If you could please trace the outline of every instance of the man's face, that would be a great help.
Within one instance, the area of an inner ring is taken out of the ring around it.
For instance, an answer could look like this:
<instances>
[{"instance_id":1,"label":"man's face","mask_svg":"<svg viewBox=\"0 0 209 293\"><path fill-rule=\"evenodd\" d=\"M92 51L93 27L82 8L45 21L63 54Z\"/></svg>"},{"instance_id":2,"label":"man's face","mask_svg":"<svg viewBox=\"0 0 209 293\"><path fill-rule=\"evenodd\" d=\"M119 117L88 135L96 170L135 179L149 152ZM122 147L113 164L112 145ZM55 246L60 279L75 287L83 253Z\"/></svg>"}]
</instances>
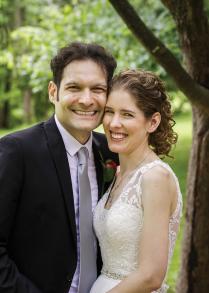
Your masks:
<instances>
[{"instance_id":1,"label":"man's face","mask_svg":"<svg viewBox=\"0 0 209 293\"><path fill-rule=\"evenodd\" d=\"M88 140L91 131L97 127L100 124L103 114L104 107L106 102L107 86L107 81L106 74L99 65L91 60L85 60L73 61L64 68L59 90L58 90L56 85L52 82L49 83L49 96L50 100L55 106L55 112L59 121L68 132L76 138L79 142L84 143Z\"/></svg>"}]
</instances>

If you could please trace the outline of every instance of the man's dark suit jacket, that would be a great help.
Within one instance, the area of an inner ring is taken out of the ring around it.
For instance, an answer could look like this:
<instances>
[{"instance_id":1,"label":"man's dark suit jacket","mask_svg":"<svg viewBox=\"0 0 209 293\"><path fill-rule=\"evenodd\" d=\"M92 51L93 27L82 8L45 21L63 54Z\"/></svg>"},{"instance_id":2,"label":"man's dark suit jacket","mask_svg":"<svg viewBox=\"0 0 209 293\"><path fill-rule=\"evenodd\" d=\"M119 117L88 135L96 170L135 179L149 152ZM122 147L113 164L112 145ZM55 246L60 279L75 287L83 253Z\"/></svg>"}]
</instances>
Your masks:
<instances>
[{"instance_id":1,"label":"man's dark suit jacket","mask_svg":"<svg viewBox=\"0 0 209 293\"><path fill-rule=\"evenodd\" d=\"M31 128L6 136L0 140L0 293L63 293L68 292L76 267L77 262L75 217L71 179L67 156L62 139L53 117L46 122L39 124ZM101 153L104 160L109 159L117 160L117 156L108 150L106 140L103 134L93 133L93 149L97 174L98 188L101 196L103 180L103 169L101 163Z\"/></svg>"}]
</instances>

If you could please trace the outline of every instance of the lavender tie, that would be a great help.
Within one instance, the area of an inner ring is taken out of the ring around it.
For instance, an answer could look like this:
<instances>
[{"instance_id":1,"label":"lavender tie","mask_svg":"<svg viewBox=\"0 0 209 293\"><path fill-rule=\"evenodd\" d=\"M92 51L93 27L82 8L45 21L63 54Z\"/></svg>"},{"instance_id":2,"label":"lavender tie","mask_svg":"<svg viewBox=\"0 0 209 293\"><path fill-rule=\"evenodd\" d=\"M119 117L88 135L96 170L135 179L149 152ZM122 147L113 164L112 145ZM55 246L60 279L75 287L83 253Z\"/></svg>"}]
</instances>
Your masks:
<instances>
[{"instance_id":1,"label":"lavender tie","mask_svg":"<svg viewBox=\"0 0 209 293\"><path fill-rule=\"evenodd\" d=\"M96 259L96 254L94 244L94 235L92 223L92 205L90 184L88 176L88 150L83 146L78 152L78 172L79 194L79 220L80 242L80 270L79 285L79 289L78 293L89 293L91 287L97 276Z\"/></svg>"}]
</instances>

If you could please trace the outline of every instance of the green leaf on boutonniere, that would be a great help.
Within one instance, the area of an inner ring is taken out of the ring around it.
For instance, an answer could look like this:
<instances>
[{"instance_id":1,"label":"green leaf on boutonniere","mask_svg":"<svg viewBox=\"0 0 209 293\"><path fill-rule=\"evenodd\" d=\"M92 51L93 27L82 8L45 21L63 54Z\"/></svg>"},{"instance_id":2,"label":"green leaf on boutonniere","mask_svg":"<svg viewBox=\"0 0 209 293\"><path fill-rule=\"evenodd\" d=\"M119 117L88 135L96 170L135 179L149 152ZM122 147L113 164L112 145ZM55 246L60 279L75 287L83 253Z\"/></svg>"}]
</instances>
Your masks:
<instances>
[{"instance_id":1,"label":"green leaf on boutonniere","mask_svg":"<svg viewBox=\"0 0 209 293\"><path fill-rule=\"evenodd\" d=\"M112 160L109 159L104 162L102 162L103 168L103 174L104 182L111 182L113 179L115 175L117 168L117 164Z\"/></svg>"},{"instance_id":2,"label":"green leaf on boutonniere","mask_svg":"<svg viewBox=\"0 0 209 293\"><path fill-rule=\"evenodd\" d=\"M107 159L105 162L101 152L99 151L100 158L101 158L100 162L102 166L103 170L103 177L101 193L102 195L104 192L104 188L106 183L111 183L111 182L114 178L115 174L117 170L117 163L116 163L111 159Z\"/></svg>"}]
</instances>

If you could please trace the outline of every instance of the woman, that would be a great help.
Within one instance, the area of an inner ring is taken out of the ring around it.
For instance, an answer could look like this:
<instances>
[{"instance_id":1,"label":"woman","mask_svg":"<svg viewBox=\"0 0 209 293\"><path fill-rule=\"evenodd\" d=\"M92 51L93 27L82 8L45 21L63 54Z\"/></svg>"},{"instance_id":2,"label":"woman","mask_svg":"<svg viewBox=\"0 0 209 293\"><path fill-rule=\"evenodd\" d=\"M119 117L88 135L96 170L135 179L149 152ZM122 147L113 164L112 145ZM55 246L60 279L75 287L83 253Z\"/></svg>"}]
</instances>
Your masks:
<instances>
[{"instance_id":1,"label":"woman","mask_svg":"<svg viewBox=\"0 0 209 293\"><path fill-rule=\"evenodd\" d=\"M176 143L177 137L172 128L174 124L171 113L171 108L162 82L157 76L150 72L142 71L128 70L122 72L114 78L111 90L107 102L103 123L110 150L119 154L120 164L120 169L112 185L100 201L94 212L94 227L100 244L103 262L103 266L101 274L92 287L90 293L129 293L166 292L167 286L164 281L168 265L173 252L182 206L182 199L177 178L169 166L159 158L169 154L172 144Z\"/></svg>"}]
</instances>

